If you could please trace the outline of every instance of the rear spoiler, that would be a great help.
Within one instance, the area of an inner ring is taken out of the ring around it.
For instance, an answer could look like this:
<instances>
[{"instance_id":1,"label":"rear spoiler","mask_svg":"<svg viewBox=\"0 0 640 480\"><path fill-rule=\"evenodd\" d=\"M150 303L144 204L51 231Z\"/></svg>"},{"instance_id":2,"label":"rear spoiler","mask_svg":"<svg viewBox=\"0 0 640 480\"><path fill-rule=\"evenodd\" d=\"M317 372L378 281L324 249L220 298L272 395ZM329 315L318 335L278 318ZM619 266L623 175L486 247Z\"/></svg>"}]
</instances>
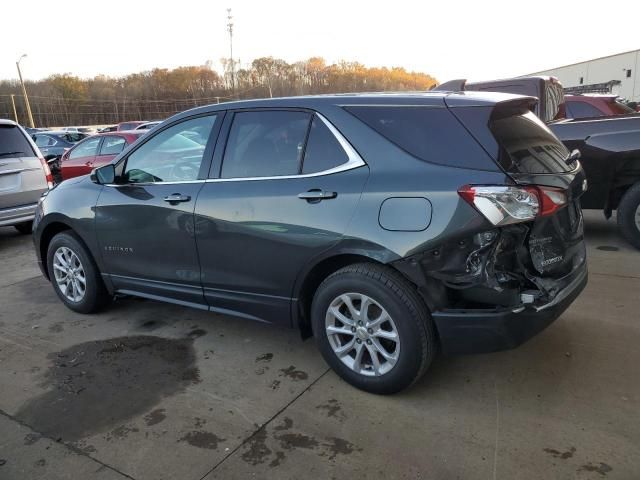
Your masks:
<instances>
[{"instance_id":1,"label":"rear spoiler","mask_svg":"<svg viewBox=\"0 0 640 480\"><path fill-rule=\"evenodd\" d=\"M455 92L464 91L466 85L467 79L454 79L456 80L451 80L443 83L430 90L433 91L438 91Z\"/></svg>"}]
</instances>

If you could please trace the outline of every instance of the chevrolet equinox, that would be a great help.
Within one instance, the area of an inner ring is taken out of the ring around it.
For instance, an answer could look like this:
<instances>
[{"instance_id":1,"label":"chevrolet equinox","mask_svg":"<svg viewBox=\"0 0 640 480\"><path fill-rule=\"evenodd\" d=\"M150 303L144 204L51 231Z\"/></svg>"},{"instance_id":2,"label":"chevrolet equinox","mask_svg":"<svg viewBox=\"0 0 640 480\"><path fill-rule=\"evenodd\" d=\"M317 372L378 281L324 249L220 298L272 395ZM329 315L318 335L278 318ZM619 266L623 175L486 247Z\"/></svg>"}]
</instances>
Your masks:
<instances>
[{"instance_id":1,"label":"chevrolet equinox","mask_svg":"<svg viewBox=\"0 0 640 480\"><path fill-rule=\"evenodd\" d=\"M436 92L409 94L352 94L243 101L197 108L173 116L91 175L67 180L48 192L40 201L34 225L34 243L42 270L67 308L87 314L104 306L115 295L133 295L300 329L304 336L313 335L325 360L348 383L374 393L394 393L412 384L426 371L438 349L448 354L497 351L517 346L546 327L564 311L585 287L587 276L580 197L587 187L581 164L532 112L536 99L508 94Z\"/></svg>"}]
</instances>

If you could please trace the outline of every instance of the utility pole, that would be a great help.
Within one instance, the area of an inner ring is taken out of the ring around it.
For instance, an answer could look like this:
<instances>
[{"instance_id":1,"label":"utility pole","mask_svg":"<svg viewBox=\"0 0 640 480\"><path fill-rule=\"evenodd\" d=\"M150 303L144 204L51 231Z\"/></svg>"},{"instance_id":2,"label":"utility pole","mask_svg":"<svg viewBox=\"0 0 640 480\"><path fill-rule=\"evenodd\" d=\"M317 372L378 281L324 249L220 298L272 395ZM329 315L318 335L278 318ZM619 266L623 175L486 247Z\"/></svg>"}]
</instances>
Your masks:
<instances>
[{"instance_id":1,"label":"utility pole","mask_svg":"<svg viewBox=\"0 0 640 480\"><path fill-rule=\"evenodd\" d=\"M16 95L12 94L10 95L12 104L15 121L17 123L19 123L16 109L15 100L15 96Z\"/></svg>"},{"instance_id":2,"label":"utility pole","mask_svg":"<svg viewBox=\"0 0 640 480\"><path fill-rule=\"evenodd\" d=\"M35 126L27 94L24 82L22 76L20 68L20 63L23 58L27 56L26 54L23 54L16 63L17 68L22 89L30 126L31 128L35 128Z\"/></svg>"},{"instance_id":3,"label":"utility pole","mask_svg":"<svg viewBox=\"0 0 640 480\"><path fill-rule=\"evenodd\" d=\"M228 15L227 16L228 21L227 26L229 34L230 44L230 56L231 72L231 76L232 94L235 95L235 65L233 57L233 21L232 23L233 18L231 14L231 8L228 8L227 11Z\"/></svg>"}]
</instances>

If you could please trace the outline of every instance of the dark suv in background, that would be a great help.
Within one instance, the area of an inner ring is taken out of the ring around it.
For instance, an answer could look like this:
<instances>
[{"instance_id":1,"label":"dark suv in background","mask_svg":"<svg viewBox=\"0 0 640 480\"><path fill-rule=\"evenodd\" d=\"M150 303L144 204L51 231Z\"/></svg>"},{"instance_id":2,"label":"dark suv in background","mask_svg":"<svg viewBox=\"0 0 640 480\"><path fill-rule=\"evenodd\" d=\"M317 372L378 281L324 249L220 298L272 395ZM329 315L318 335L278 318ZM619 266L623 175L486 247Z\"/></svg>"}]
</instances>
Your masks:
<instances>
[{"instance_id":1,"label":"dark suv in background","mask_svg":"<svg viewBox=\"0 0 640 480\"><path fill-rule=\"evenodd\" d=\"M371 392L391 393L411 385L425 372L438 348L447 353L486 352L515 347L547 326L567 308L588 282L579 198L586 188L582 166L531 111L534 99L515 95L484 93L338 95L235 102L194 109L168 119L92 175L68 180L54 188L39 204L34 237L41 268L62 301L74 311L90 313L105 305L114 294L134 295L301 329L306 335L313 334L325 359L347 382Z\"/></svg>"}]
</instances>

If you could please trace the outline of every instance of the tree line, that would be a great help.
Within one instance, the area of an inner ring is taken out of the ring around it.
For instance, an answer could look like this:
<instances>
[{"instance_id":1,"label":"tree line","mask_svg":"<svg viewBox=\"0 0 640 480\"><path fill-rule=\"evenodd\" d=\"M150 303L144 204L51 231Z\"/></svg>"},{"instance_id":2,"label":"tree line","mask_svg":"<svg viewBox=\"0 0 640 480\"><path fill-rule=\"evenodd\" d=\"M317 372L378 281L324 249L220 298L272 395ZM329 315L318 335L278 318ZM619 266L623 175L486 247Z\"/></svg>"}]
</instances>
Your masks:
<instances>
[{"instance_id":1,"label":"tree line","mask_svg":"<svg viewBox=\"0 0 640 480\"><path fill-rule=\"evenodd\" d=\"M410 71L397 67L368 68L357 62L341 62L328 65L323 58L317 57L293 63L271 57L257 58L245 68L232 68L229 61L223 60L224 73L215 72L210 65L151 70L119 77L96 76L87 80L70 74L56 74L42 80L25 82L36 127L112 124L129 120L159 120L192 107L240 99L365 91L428 90L438 83L436 79L428 74ZM0 80L0 118L14 118L12 94L19 121L26 126L27 117L20 85L17 80Z\"/></svg>"}]
</instances>

